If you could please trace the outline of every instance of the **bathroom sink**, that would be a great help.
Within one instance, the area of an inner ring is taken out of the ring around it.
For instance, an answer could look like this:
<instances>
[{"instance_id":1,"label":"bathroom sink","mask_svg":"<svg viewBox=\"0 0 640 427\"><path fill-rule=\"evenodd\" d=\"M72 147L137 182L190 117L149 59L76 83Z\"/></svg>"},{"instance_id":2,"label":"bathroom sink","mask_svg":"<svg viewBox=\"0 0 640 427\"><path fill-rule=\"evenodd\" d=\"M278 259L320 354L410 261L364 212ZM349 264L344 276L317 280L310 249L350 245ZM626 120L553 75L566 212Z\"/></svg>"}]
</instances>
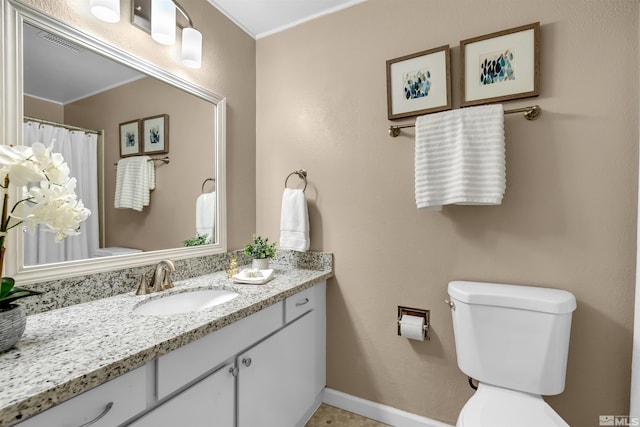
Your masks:
<instances>
[{"instance_id":1,"label":"bathroom sink","mask_svg":"<svg viewBox=\"0 0 640 427\"><path fill-rule=\"evenodd\" d=\"M207 309L230 301L240 295L236 292L227 290L215 289L201 289L203 290L189 291L164 296L146 301L140 304L133 309L133 313L145 315L168 315L195 312Z\"/></svg>"}]
</instances>

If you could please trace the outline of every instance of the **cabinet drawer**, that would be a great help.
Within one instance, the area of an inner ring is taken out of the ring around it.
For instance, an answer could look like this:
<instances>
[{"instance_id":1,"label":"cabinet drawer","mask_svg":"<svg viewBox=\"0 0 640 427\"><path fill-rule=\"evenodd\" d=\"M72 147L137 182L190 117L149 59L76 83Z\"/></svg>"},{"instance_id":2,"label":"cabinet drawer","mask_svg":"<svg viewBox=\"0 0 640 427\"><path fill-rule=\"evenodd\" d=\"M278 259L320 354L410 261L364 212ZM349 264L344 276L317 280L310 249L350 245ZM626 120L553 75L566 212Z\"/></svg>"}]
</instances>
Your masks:
<instances>
[{"instance_id":1,"label":"cabinet drawer","mask_svg":"<svg viewBox=\"0 0 640 427\"><path fill-rule=\"evenodd\" d=\"M143 366L60 404L18 424L19 427L78 427L86 424L94 420L91 427L112 427L118 425L135 415L143 411L146 407L146 394L147 386L146 367Z\"/></svg>"},{"instance_id":2,"label":"cabinet drawer","mask_svg":"<svg viewBox=\"0 0 640 427\"><path fill-rule=\"evenodd\" d=\"M161 399L196 379L224 362L231 357L278 329L282 326L282 302L279 302L252 315L231 324L215 332L159 358L157 362L157 386L158 398Z\"/></svg>"},{"instance_id":3,"label":"cabinet drawer","mask_svg":"<svg viewBox=\"0 0 640 427\"><path fill-rule=\"evenodd\" d=\"M289 297L285 301L285 323L288 323L315 308L316 300L316 291L317 285Z\"/></svg>"}]
</instances>

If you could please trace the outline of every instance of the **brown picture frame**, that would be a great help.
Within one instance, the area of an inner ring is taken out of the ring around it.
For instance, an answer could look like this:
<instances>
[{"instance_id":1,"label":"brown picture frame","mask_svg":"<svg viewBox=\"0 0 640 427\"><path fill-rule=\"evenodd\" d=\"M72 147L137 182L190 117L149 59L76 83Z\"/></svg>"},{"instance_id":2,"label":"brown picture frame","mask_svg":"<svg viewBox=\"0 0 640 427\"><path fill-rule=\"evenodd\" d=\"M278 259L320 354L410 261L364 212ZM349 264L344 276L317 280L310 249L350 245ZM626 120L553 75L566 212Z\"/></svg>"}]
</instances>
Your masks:
<instances>
[{"instance_id":1,"label":"brown picture frame","mask_svg":"<svg viewBox=\"0 0 640 427\"><path fill-rule=\"evenodd\" d=\"M389 120L393 120L447 110L452 108L451 96L450 53L449 44L439 47L407 55L386 61L387 87L387 111Z\"/></svg>"},{"instance_id":2,"label":"brown picture frame","mask_svg":"<svg viewBox=\"0 0 640 427\"><path fill-rule=\"evenodd\" d=\"M169 114L161 114L142 119L142 152L147 155L156 154L164 154L169 152Z\"/></svg>"},{"instance_id":3,"label":"brown picture frame","mask_svg":"<svg viewBox=\"0 0 640 427\"><path fill-rule=\"evenodd\" d=\"M540 84L540 22L525 25L460 41L461 78L460 82L461 92L461 107L470 106L538 96Z\"/></svg>"},{"instance_id":4,"label":"brown picture frame","mask_svg":"<svg viewBox=\"0 0 640 427\"><path fill-rule=\"evenodd\" d=\"M141 133L141 123L138 119L125 122L119 124L120 155L121 158L132 156L139 155L141 151L140 137Z\"/></svg>"}]
</instances>

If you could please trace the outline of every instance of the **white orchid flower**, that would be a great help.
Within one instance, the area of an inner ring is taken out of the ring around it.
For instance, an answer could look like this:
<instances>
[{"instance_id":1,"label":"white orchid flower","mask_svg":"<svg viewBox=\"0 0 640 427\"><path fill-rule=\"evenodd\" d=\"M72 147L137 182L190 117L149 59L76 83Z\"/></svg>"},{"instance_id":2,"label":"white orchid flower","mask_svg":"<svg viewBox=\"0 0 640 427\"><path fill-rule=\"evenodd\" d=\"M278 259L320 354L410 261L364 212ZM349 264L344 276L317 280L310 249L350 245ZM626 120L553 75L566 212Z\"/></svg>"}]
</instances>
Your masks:
<instances>
[{"instance_id":1,"label":"white orchid flower","mask_svg":"<svg viewBox=\"0 0 640 427\"><path fill-rule=\"evenodd\" d=\"M45 230L56 234L55 240L59 241L68 236L79 234L80 223L88 218L91 213L77 198L75 191L77 180L69 177L70 171L61 154L52 152L54 143L47 147L40 143L34 143L32 147L0 145L0 184L4 185L5 180L16 186L25 186L31 183L39 183L21 191L25 199L17 202L11 211L11 215L6 215L0 222L0 232L5 232L24 221L30 231L34 231L37 225L42 224ZM23 204L24 217L19 217L13 213L18 202ZM5 214L9 212L7 208L7 194L3 201ZM0 246L4 246L4 236L0 233ZM8 224L12 219L17 222L12 225ZM0 256L0 270L2 266L2 260Z\"/></svg>"}]
</instances>

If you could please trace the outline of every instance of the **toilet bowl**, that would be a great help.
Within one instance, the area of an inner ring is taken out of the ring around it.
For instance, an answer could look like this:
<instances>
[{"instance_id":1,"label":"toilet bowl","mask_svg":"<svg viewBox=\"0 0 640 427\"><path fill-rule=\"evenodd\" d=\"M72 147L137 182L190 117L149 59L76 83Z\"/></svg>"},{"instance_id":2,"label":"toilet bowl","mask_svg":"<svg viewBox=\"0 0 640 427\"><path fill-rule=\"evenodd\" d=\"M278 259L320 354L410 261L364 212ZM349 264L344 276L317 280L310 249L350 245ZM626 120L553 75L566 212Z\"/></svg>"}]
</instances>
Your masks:
<instances>
[{"instance_id":1,"label":"toilet bowl","mask_svg":"<svg viewBox=\"0 0 640 427\"><path fill-rule=\"evenodd\" d=\"M448 286L458 365L462 372L478 381L478 389L459 413L457 427L568 427L567 423L544 401L542 396L560 394L564 389L572 313L576 307L575 297L567 291L547 288L491 283L455 281Z\"/></svg>"},{"instance_id":2,"label":"toilet bowl","mask_svg":"<svg viewBox=\"0 0 640 427\"><path fill-rule=\"evenodd\" d=\"M93 257L104 257L108 256L121 255L137 253L141 253L143 251L139 249L121 247L107 247L103 248L100 248L94 251Z\"/></svg>"},{"instance_id":3,"label":"toilet bowl","mask_svg":"<svg viewBox=\"0 0 640 427\"><path fill-rule=\"evenodd\" d=\"M570 426L545 402L541 396L507 389L486 384L480 383L474 395L465 405L459 415L456 427L568 427Z\"/></svg>"}]
</instances>

